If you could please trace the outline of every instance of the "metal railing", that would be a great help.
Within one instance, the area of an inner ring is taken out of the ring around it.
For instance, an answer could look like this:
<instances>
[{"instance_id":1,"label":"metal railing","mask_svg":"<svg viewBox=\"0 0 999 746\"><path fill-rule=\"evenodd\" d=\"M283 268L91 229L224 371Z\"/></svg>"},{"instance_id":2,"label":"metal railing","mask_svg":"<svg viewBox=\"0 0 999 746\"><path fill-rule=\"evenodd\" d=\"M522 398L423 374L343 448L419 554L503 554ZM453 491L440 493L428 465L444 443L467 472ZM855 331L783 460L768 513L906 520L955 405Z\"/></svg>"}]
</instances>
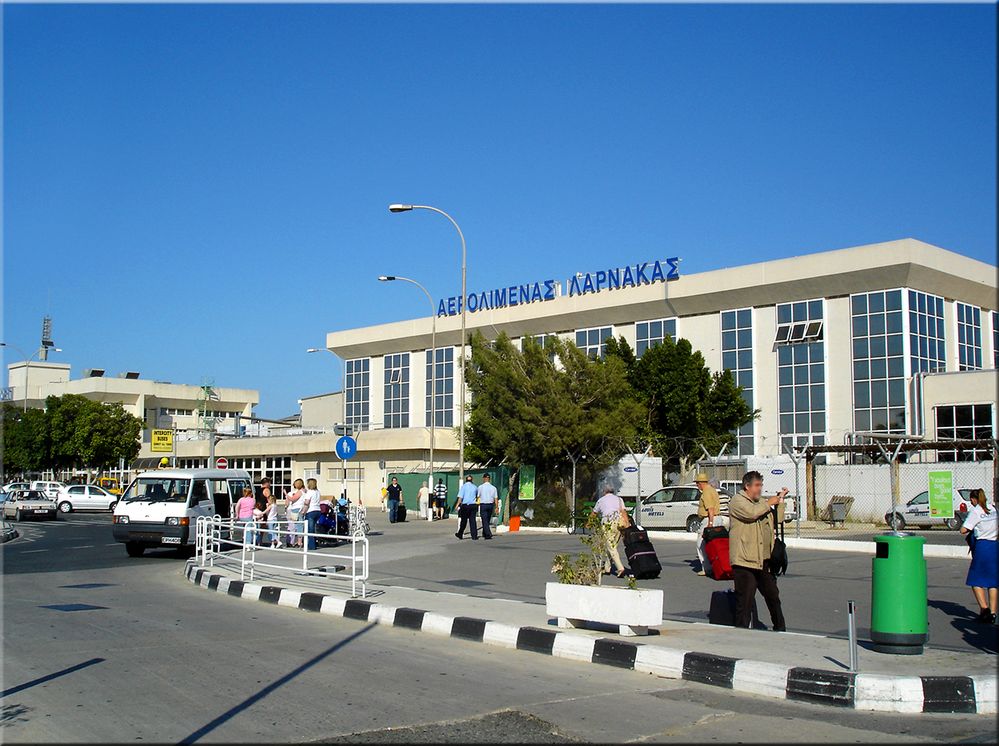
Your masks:
<instances>
[{"instance_id":1,"label":"metal railing","mask_svg":"<svg viewBox=\"0 0 999 746\"><path fill-rule=\"evenodd\" d=\"M198 516L196 523L195 556L200 566L215 566L216 560L239 560L241 579L254 579L257 568L267 568L274 571L321 578L350 584L352 598L357 596L359 585L361 598L366 597L366 583L369 573L369 541L363 532L363 528L354 523L356 530L347 535L307 532L305 521L282 521L246 523L217 515L212 517ZM278 564L266 558L301 557L301 564ZM280 546L257 544L258 537L277 535ZM319 542L335 541L338 546L321 549L308 549L310 539L314 539L318 548ZM321 558L324 564L317 567L309 567L310 558ZM301 547L290 547L286 544L292 539L301 540ZM331 549L345 549L343 553Z\"/></svg>"}]
</instances>

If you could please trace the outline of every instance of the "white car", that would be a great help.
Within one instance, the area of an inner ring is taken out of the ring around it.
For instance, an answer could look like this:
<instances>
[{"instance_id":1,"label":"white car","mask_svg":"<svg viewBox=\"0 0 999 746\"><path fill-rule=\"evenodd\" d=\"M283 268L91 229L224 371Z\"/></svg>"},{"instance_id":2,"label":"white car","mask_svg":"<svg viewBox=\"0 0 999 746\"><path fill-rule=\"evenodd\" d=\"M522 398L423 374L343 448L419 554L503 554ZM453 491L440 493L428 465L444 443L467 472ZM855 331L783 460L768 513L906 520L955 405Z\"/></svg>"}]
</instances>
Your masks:
<instances>
[{"instance_id":1,"label":"white car","mask_svg":"<svg viewBox=\"0 0 999 746\"><path fill-rule=\"evenodd\" d=\"M54 499L57 495L60 489L65 486L63 483L54 481L35 481L31 483L30 489L36 491L42 492L47 496Z\"/></svg>"},{"instance_id":2,"label":"white car","mask_svg":"<svg viewBox=\"0 0 999 746\"><path fill-rule=\"evenodd\" d=\"M112 494L106 490L96 485L70 485L60 488L55 499L59 512L68 513L79 510L113 511L119 497Z\"/></svg>"},{"instance_id":3,"label":"white car","mask_svg":"<svg viewBox=\"0 0 999 746\"><path fill-rule=\"evenodd\" d=\"M30 490L19 490L11 492L3 502L2 514L4 518L13 518L19 522L28 518L56 520L57 516L55 502L41 492Z\"/></svg>"},{"instance_id":4,"label":"white car","mask_svg":"<svg viewBox=\"0 0 999 746\"><path fill-rule=\"evenodd\" d=\"M903 505L897 505L894 514L890 511L885 514L885 521L893 530L902 531L908 526L930 527L936 525L942 525L952 530L959 528L963 520L961 516L966 514L971 503L971 489L953 489L953 515L945 516L930 516L929 491L922 491Z\"/></svg>"},{"instance_id":5,"label":"white car","mask_svg":"<svg viewBox=\"0 0 999 746\"><path fill-rule=\"evenodd\" d=\"M688 484L665 487L653 493L648 497L643 499L638 524L645 528L683 528L690 532L696 532L701 520L698 515L700 493L696 485ZM728 505L732 495L726 488L718 488L723 515L728 515ZM791 520L795 517L795 504L793 498L785 498L784 522Z\"/></svg>"},{"instance_id":6,"label":"white car","mask_svg":"<svg viewBox=\"0 0 999 746\"><path fill-rule=\"evenodd\" d=\"M7 493L11 493L15 491L26 490L31 489L31 482L11 482L3 487L3 491Z\"/></svg>"}]
</instances>

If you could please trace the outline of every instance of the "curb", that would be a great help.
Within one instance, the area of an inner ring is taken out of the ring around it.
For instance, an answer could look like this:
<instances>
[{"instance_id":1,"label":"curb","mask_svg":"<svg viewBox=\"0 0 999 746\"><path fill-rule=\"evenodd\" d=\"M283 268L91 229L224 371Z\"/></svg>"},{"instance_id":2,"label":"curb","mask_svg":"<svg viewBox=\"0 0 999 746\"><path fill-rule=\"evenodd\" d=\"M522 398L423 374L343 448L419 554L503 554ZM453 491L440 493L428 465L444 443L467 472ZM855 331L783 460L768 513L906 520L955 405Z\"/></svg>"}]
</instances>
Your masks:
<instances>
[{"instance_id":1,"label":"curb","mask_svg":"<svg viewBox=\"0 0 999 746\"><path fill-rule=\"evenodd\" d=\"M0 544L5 543L18 537L20 533L15 529L12 528L4 531L0 537Z\"/></svg>"},{"instance_id":2,"label":"curb","mask_svg":"<svg viewBox=\"0 0 999 746\"><path fill-rule=\"evenodd\" d=\"M373 602L230 579L187 561L184 576L197 586L231 596L329 615L539 653L545 655L624 668L668 678L682 679L764 696L862 710L910 713L959 713L996 714L996 676L902 676L846 673L733 658L706 653L668 649L610 638L599 638L533 627L521 627L470 617L453 617L414 608L390 606Z\"/></svg>"}]
</instances>

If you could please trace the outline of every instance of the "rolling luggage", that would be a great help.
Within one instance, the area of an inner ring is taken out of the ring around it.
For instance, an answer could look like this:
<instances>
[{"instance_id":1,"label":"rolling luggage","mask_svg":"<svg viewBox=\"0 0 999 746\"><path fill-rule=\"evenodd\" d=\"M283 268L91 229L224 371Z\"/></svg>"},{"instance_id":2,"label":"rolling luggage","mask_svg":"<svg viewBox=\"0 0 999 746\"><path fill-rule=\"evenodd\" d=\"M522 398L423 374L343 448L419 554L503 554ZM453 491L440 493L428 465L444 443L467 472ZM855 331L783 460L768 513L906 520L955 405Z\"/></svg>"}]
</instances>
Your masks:
<instances>
[{"instance_id":1,"label":"rolling luggage","mask_svg":"<svg viewBox=\"0 0 999 746\"><path fill-rule=\"evenodd\" d=\"M627 560L632 573L636 579L650 579L659 578L662 568L646 530L631 526L621 530L622 534Z\"/></svg>"},{"instance_id":2,"label":"rolling luggage","mask_svg":"<svg viewBox=\"0 0 999 746\"><path fill-rule=\"evenodd\" d=\"M733 576L730 560L728 531L723 527L711 527L704 530L703 535L705 542L704 550L711 567L712 577L716 580L731 580Z\"/></svg>"},{"instance_id":3,"label":"rolling luggage","mask_svg":"<svg viewBox=\"0 0 999 746\"><path fill-rule=\"evenodd\" d=\"M400 501L396 513L396 522L406 522L407 509L404 503Z\"/></svg>"},{"instance_id":4,"label":"rolling luggage","mask_svg":"<svg viewBox=\"0 0 999 746\"><path fill-rule=\"evenodd\" d=\"M709 623L718 625L735 626L736 600L735 590L713 591L711 598L709 612ZM751 610L751 625L754 629L759 627L755 595L754 597Z\"/></svg>"}]
</instances>

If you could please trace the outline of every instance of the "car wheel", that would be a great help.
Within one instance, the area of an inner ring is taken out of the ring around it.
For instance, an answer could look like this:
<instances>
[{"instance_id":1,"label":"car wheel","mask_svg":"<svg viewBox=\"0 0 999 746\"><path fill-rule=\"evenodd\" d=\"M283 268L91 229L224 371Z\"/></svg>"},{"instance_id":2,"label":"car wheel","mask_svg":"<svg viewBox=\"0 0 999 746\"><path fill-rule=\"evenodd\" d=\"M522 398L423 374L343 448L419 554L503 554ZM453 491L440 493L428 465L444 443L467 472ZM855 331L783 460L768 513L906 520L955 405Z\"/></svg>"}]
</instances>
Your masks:
<instances>
[{"instance_id":1,"label":"car wheel","mask_svg":"<svg viewBox=\"0 0 999 746\"><path fill-rule=\"evenodd\" d=\"M135 542L127 542L125 546L126 547L126 551L129 557L139 557L143 556L145 550L144 546Z\"/></svg>"},{"instance_id":2,"label":"car wheel","mask_svg":"<svg viewBox=\"0 0 999 746\"><path fill-rule=\"evenodd\" d=\"M115 508L116 502L115 504L114 502L110 504L108 510L110 511L109 512L113 513Z\"/></svg>"},{"instance_id":3,"label":"car wheel","mask_svg":"<svg viewBox=\"0 0 999 746\"><path fill-rule=\"evenodd\" d=\"M701 520L698 516L694 515L689 517L686 522L686 530L691 533L696 533L700 525Z\"/></svg>"},{"instance_id":4,"label":"car wheel","mask_svg":"<svg viewBox=\"0 0 999 746\"><path fill-rule=\"evenodd\" d=\"M67 501L62 501L64 502L59 503L58 508L59 512L68 513L72 512L72 507L71 503Z\"/></svg>"},{"instance_id":5,"label":"car wheel","mask_svg":"<svg viewBox=\"0 0 999 746\"><path fill-rule=\"evenodd\" d=\"M906 525L905 519L899 514L895 513L891 517L890 525L893 530L898 531L902 531L905 529Z\"/></svg>"},{"instance_id":6,"label":"car wheel","mask_svg":"<svg viewBox=\"0 0 999 746\"><path fill-rule=\"evenodd\" d=\"M960 521L956 518L949 518L944 521L946 527L951 530L955 530L961 525Z\"/></svg>"}]
</instances>

